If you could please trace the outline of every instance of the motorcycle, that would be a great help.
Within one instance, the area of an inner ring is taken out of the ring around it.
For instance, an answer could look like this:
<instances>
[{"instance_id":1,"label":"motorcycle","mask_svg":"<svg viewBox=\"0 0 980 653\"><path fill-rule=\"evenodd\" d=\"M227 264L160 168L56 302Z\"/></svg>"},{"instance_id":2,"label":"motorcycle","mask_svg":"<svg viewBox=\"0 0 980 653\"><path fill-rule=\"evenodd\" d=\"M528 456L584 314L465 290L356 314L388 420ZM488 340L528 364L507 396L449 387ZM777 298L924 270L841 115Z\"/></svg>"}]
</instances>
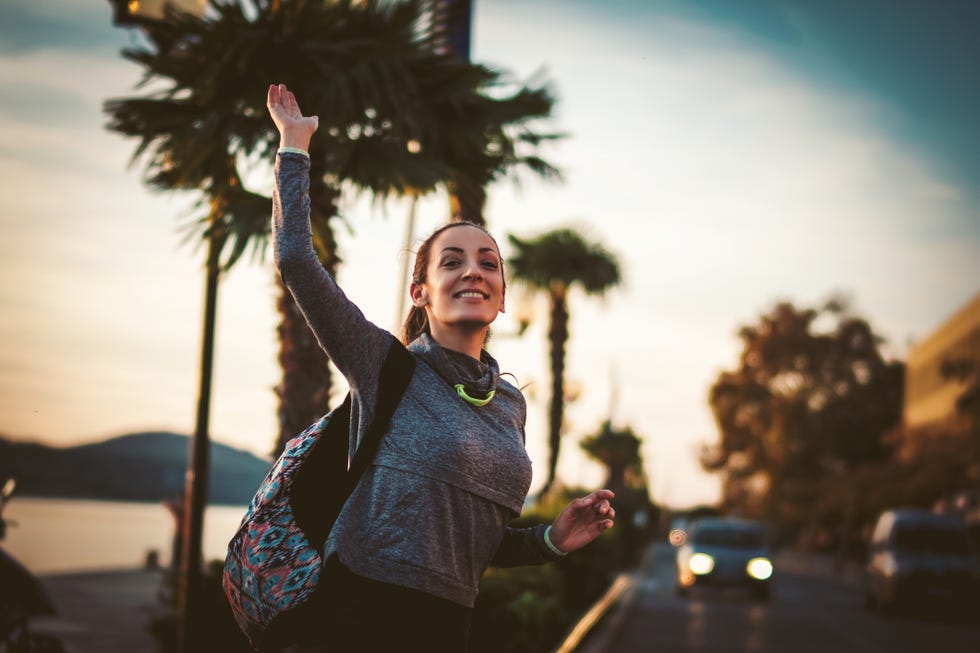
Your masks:
<instances>
[{"instance_id":1,"label":"motorcycle","mask_svg":"<svg viewBox=\"0 0 980 653\"><path fill-rule=\"evenodd\" d=\"M32 632L28 621L35 616L55 614L55 608L39 580L19 562L0 547L0 653L65 653L60 641L50 636ZM0 491L0 542L5 538L7 527L17 525L3 516L4 510L16 487L15 479L9 478Z\"/></svg>"}]
</instances>

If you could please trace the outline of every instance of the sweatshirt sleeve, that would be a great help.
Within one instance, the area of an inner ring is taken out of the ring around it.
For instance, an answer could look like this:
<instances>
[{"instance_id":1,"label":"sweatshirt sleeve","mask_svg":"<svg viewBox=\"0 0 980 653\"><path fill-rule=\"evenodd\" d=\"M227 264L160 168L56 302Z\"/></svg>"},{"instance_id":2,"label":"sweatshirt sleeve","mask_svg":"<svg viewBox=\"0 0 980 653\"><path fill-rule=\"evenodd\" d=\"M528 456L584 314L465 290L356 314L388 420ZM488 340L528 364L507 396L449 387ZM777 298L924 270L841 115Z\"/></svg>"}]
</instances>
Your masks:
<instances>
[{"instance_id":1,"label":"sweatshirt sleeve","mask_svg":"<svg viewBox=\"0 0 980 653\"><path fill-rule=\"evenodd\" d=\"M491 561L491 566L502 567L509 567L529 565L537 565L555 561L564 557L551 551L545 542L544 535L547 525L543 524L532 527L522 528L507 527L499 548Z\"/></svg>"},{"instance_id":2,"label":"sweatshirt sleeve","mask_svg":"<svg viewBox=\"0 0 980 653\"><path fill-rule=\"evenodd\" d=\"M272 225L274 259L282 280L291 293L322 348L345 377L352 389L366 399L373 399L381 366L395 336L371 323L354 303L350 301L318 259L313 247L310 220L310 165L308 157L298 153L285 151L277 155L273 196Z\"/></svg>"}]
</instances>

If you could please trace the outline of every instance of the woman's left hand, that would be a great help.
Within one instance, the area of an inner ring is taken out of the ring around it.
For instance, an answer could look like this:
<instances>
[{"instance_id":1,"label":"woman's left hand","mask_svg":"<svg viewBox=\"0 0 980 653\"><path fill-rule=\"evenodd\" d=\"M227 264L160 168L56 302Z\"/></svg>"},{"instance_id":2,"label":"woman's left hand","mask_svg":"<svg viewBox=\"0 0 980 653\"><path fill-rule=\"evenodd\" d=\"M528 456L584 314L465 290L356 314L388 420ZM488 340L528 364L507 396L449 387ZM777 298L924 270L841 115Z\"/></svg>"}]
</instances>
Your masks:
<instances>
[{"instance_id":1,"label":"woman's left hand","mask_svg":"<svg viewBox=\"0 0 980 653\"><path fill-rule=\"evenodd\" d=\"M615 512L609 501L614 498L614 493L607 489L601 489L581 498L573 500L565 507L552 524L549 538L554 546L566 553L579 549L590 543L606 530L613 527Z\"/></svg>"}]
</instances>

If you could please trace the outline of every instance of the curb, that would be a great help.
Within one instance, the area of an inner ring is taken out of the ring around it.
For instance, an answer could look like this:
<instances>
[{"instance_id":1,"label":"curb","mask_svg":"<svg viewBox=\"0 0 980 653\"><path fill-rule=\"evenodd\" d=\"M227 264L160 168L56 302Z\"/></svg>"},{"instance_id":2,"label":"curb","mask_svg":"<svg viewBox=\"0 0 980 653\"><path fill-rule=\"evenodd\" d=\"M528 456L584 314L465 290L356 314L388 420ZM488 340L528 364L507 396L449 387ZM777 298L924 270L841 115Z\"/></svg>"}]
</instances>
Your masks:
<instances>
[{"instance_id":1,"label":"curb","mask_svg":"<svg viewBox=\"0 0 980 653\"><path fill-rule=\"evenodd\" d=\"M597 624L601 621L608 611L614 607L628 592L631 597L631 591L636 585L635 580L630 574L621 574L612 583L604 596L592 606L572 629L562 644L553 653L570 653L581 650L589 650L579 648L585 638Z\"/></svg>"},{"instance_id":2,"label":"curb","mask_svg":"<svg viewBox=\"0 0 980 653\"><path fill-rule=\"evenodd\" d=\"M650 546L642 561L632 572L620 574L610 586L606 593L583 617L570 632L562 644L552 653L604 653L608 651L617 638L632 609L642 577L655 556L656 546Z\"/></svg>"}]
</instances>

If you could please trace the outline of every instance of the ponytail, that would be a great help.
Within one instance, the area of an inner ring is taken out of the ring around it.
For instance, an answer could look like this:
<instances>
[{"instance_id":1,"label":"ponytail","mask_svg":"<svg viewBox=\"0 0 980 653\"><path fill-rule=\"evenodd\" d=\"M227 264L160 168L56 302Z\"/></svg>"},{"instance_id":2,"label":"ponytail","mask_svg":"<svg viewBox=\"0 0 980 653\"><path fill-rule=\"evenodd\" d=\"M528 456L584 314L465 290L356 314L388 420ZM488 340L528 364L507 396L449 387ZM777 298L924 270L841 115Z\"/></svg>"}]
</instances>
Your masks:
<instances>
[{"instance_id":1,"label":"ponytail","mask_svg":"<svg viewBox=\"0 0 980 653\"><path fill-rule=\"evenodd\" d=\"M428 318L425 309L413 305L410 310L402 328L401 341L406 346L412 342L424 333L428 331Z\"/></svg>"}]
</instances>

